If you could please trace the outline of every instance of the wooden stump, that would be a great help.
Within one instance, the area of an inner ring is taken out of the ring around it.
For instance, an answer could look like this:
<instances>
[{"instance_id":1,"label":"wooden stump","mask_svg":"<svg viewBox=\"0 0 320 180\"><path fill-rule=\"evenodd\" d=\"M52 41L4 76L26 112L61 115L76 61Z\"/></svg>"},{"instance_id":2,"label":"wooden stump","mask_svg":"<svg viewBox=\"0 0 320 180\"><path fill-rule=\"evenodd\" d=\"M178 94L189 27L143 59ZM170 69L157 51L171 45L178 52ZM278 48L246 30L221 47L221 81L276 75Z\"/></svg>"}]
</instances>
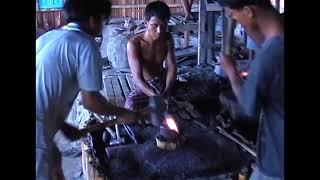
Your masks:
<instances>
[{"instance_id":1,"label":"wooden stump","mask_svg":"<svg viewBox=\"0 0 320 180\"><path fill-rule=\"evenodd\" d=\"M90 148L83 142L81 142L82 158L82 164L83 174L86 180L107 180L107 178L106 177L102 177L98 176L98 172L97 172L96 168L94 168L91 164L92 160L93 162L93 157L90 153Z\"/></svg>"}]
</instances>

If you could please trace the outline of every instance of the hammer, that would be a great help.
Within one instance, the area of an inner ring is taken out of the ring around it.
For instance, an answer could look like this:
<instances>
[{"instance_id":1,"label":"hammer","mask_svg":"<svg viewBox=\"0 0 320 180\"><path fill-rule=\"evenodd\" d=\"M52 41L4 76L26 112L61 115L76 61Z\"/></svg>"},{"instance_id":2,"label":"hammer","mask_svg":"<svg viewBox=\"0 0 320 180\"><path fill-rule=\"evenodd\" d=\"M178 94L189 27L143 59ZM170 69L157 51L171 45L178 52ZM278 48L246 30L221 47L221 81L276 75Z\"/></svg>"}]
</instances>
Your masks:
<instances>
[{"instance_id":1,"label":"hammer","mask_svg":"<svg viewBox=\"0 0 320 180\"><path fill-rule=\"evenodd\" d=\"M121 138L120 136L119 129L119 125L117 124L115 124L116 134L116 139L114 139L110 141L110 145L116 145L125 143L125 142L124 138Z\"/></svg>"},{"instance_id":2,"label":"hammer","mask_svg":"<svg viewBox=\"0 0 320 180\"><path fill-rule=\"evenodd\" d=\"M86 128L80 130L77 128L70 125L66 123L63 124L61 128L62 132L66 135L66 137L72 141L73 141L77 140L85 136L89 133L93 132L97 130L101 130L107 127L108 127L112 126L118 123L117 119L113 119L115 120L104 121L106 122L96 124L89 126Z\"/></svg>"},{"instance_id":3,"label":"hammer","mask_svg":"<svg viewBox=\"0 0 320 180\"><path fill-rule=\"evenodd\" d=\"M150 111L150 114L151 124L155 126L160 126L162 121L164 118L164 113L166 112L167 108L166 102L165 101L163 97L159 96L153 96L149 97L149 102L148 106Z\"/></svg>"}]
</instances>

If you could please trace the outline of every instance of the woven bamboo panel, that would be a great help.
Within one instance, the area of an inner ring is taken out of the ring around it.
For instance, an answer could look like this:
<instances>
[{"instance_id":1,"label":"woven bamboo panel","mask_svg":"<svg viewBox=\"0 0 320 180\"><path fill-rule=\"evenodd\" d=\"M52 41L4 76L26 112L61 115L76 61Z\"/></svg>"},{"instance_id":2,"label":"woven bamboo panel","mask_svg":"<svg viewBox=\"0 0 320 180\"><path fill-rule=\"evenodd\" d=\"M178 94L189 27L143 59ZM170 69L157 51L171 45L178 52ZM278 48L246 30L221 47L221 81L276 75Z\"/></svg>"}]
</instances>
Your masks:
<instances>
[{"instance_id":1,"label":"woven bamboo panel","mask_svg":"<svg viewBox=\"0 0 320 180\"><path fill-rule=\"evenodd\" d=\"M112 4L112 10L111 17L124 17L129 16L133 18L133 19L137 19L142 20L143 18L145 7L148 3L155 1L156 0L111 0ZM46 31L60 27L65 24L65 21L61 10L53 10L49 11L37 11L36 14L36 26L43 29L48 30ZM181 0L162 0L165 2L169 5L172 14L179 14L183 15L183 10ZM198 4L197 0L194 0L194 4Z\"/></svg>"}]
</instances>

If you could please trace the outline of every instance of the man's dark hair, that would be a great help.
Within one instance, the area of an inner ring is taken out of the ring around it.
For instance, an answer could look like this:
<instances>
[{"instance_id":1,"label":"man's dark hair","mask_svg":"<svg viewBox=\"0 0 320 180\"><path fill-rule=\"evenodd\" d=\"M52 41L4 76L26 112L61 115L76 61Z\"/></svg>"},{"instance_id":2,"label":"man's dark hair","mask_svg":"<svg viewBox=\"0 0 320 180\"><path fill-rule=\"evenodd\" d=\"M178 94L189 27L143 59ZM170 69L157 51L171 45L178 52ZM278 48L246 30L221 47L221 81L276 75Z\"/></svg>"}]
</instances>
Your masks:
<instances>
[{"instance_id":1,"label":"man's dark hair","mask_svg":"<svg viewBox=\"0 0 320 180\"><path fill-rule=\"evenodd\" d=\"M161 1L156 1L149 3L146 8L144 15L146 20L149 21L153 16L158 18L164 21L169 21L171 14L170 9L167 4Z\"/></svg>"},{"instance_id":2,"label":"man's dark hair","mask_svg":"<svg viewBox=\"0 0 320 180\"><path fill-rule=\"evenodd\" d=\"M244 7L245 6L252 5L256 5L262 8L273 8L272 4L271 4L270 0L217 0L217 1L221 6L225 6L230 8L233 9L240 9Z\"/></svg>"},{"instance_id":3,"label":"man's dark hair","mask_svg":"<svg viewBox=\"0 0 320 180\"><path fill-rule=\"evenodd\" d=\"M95 18L99 18L102 14L106 18L110 17L111 10L111 2L108 0L66 0L63 7L63 11L65 18L67 22L76 21L80 22L85 21L87 21L91 16Z\"/></svg>"}]
</instances>

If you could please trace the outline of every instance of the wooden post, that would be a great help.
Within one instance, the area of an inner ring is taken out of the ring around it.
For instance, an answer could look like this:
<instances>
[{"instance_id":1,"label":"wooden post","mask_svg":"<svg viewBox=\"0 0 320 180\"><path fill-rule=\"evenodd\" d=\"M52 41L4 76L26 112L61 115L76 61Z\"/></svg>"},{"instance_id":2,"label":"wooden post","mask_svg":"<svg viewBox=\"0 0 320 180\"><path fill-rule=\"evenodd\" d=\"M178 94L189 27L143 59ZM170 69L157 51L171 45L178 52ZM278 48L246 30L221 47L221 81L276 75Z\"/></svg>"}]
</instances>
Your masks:
<instances>
[{"instance_id":1,"label":"wooden post","mask_svg":"<svg viewBox=\"0 0 320 180\"><path fill-rule=\"evenodd\" d=\"M198 35L198 60L197 64L200 65L204 64L206 59L206 33L205 29L206 19L206 9L204 0L200 0L199 5L199 12Z\"/></svg>"},{"instance_id":2,"label":"wooden post","mask_svg":"<svg viewBox=\"0 0 320 180\"><path fill-rule=\"evenodd\" d=\"M235 23L233 19L229 17L228 18L225 16L225 12L223 11L222 19L223 29L222 47L222 52L227 55L231 55L232 53L233 36L234 32L234 27Z\"/></svg>"},{"instance_id":3,"label":"wooden post","mask_svg":"<svg viewBox=\"0 0 320 180\"><path fill-rule=\"evenodd\" d=\"M184 48L190 47L189 46L190 36L190 31L184 31Z\"/></svg>"},{"instance_id":4,"label":"wooden post","mask_svg":"<svg viewBox=\"0 0 320 180\"><path fill-rule=\"evenodd\" d=\"M122 13L123 17L126 17L126 8L122 8ZM125 3L125 0L123 0L121 1L122 5L125 5L126 1Z\"/></svg>"},{"instance_id":5,"label":"wooden post","mask_svg":"<svg viewBox=\"0 0 320 180\"><path fill-rule=\"evenodd\" d=\"M214 55L215 43L215 13L214 11L210 11L209 13L208 11L208 18L207 23L208 21L208 26L207 43L207 54L206 63L209 64L215 59Z\"/></svg>"}]
</instances>

